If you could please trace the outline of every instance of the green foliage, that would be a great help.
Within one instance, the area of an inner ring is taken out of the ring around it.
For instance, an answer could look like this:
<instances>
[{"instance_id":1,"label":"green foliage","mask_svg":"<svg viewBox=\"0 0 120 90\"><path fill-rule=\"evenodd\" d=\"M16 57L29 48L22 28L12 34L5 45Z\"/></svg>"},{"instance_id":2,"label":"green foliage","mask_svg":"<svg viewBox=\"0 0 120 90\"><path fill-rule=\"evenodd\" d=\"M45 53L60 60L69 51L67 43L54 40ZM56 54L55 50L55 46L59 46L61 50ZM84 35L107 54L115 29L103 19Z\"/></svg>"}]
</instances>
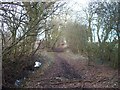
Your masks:
<instances>
[{"instance_id":1,"label":"green foliage","mask_svg":"<svg viewBox=\"0 0 120 90\"><path fill-rule=\"evenodd\" d=\"M106 63L111 65L111 66L115 68L118 67L118 49L117 44L119 47L119 41L118 43L119 37L118 30L117 26L118 28L118 16L115 15L118 15L118 3L116 2L106 3L108 2L93 2L89 3L89 5L88 10L85 10L89 12L86 12L88 16L91 15L92 17L91 21L90 23L88 18L88 32L91 26L92 27L91 29L94 34L95 32L95 36L92 35L92 37L96 37L98 40L97 44L96 42L92 42L92 40L91 40L85 45L87 46L86 51L88 54L87 53L89 60L89 61L94 60L101 62L101 64L102 64ZM89 39L89 36L88 37Z\"/></svg>"},{"instance_id":2,"label":"green foliage","mask_svg":"<svg viewBox=\"0 0 120 90\"><path fill-rule=\"evenodd\" d=\"M67 44L68 44L70 49L75 53L83 53L84 51L87 40L86 33L86 29L84 25L80 25L79 23L75 22L68 22L66 25L65 29L63 30L63 34L67 42Z\"/></svg>"}]
</instances>

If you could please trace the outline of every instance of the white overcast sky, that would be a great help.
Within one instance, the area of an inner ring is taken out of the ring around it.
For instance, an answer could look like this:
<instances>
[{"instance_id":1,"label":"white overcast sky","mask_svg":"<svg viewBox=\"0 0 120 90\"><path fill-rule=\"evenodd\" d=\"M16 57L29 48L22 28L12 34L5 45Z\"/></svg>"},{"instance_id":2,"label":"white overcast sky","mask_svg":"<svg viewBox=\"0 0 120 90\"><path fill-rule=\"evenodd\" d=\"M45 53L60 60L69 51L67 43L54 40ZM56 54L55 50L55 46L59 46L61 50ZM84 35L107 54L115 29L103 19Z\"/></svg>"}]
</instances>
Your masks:
<instances>
[{"instance_id":1,"label":"white overcast sky","mask_svg":"<svg viewBox=\"0 0 120 90\"><path fill-rule=\"evenodd\" d=\"M70 7L72 5L71 9L72 7L74 10L78 10L78 7L83 6L84 7L88 4L89 0L68 0Z\"/></svg>"}]
</instances>

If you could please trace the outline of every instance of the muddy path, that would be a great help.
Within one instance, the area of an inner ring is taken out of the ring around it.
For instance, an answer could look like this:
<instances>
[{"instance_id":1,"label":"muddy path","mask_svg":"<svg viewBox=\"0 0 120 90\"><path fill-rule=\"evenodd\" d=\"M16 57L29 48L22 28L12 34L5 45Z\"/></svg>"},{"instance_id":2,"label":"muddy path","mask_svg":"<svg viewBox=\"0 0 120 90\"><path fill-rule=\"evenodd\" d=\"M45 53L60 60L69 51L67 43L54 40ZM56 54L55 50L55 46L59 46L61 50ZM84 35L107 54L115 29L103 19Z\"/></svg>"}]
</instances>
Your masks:
<instances>
[{"instance_id":1,"label":"muddy path","mask_svg":"<svg viewBox=\"0 0 120 90\"><path fill-rule=\"evenodd\" d=\"M30 80L27 84L27 87L43 88L52 88L50 87L54 88L58 88L59 86L59 88L67 86L65 85L68 84L68 85L72 83L73 82L77 81L81 81L82 79L80 73L77 72L74 68L75 67L73 67L69 64L65 58L60 56L60 53L55 53L55 57L53 58L55 58L53 63L52 66L51 66L45 71L43 75L42 74L39 78L37 77L38 78L33 78L31 82L31 78Z\"/></svg>"},{"instance_id":2,"label":"muddy path","mask_svg":"<svg viewBox=\"0 0 120 90\"><path fill-rule=\"evenodd\" d=\"M67 53L54 53L53 59L54 58L53 62L44 72L44 74L40 75L39 76L40 71L41 70L39 70L31 76L29 80L27 80L25 86L23 87L32 88L82 88L95 88L93 87L100 88L104 87L109 88L107 87L114 88L112 87L116 88L118 85L118 83L117 70L114 70L108 67L102 66L87 66L86 62L87 61L82 59L81 57L73 59L74 56L72 56Z\"/></svg>"},{"instance_id":3,"label":"muddy path","mask_svg":"<svg viewBox=\"0 0 120 90\"><path fill-rule=\"evenodd\" d=\"M55 61L52 67L46 71L46 78L55 77L63 77L67 79L76 79L74 78L78 79L81 79L81 77L74 68L74 67L71 66L64 57L60 57L59 53L56 53L55 56Z\"/></svg>"}]
</instances>

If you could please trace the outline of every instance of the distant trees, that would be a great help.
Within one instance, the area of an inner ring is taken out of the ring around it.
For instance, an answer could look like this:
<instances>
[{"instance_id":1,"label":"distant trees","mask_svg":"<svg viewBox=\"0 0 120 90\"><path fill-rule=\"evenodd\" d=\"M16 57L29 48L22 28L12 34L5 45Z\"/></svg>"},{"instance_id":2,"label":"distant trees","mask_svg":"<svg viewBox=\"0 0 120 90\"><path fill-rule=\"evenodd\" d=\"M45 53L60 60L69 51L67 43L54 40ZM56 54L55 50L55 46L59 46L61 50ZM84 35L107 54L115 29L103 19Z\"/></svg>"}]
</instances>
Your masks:
<instances>
[{"instance_id":1,"label":"distant trees","mask_svg":"<svg viewBox=\"0 0 120 90\"><path fill-rule=\"evenodd\" d=\"M63 37L65 37L67 43L70 49L75 53L83 53L85 49L85 46L87 41L86 32L87 28L83 25L82 25L76 21L77 22L68 21L66 24L66 26L63 30Z\"/></svg>"},{"instance_id":2,"label":"distant trees","mask_svg":"<svg viewBox=\"0 0 120 90\"><path fill-rule=\"evenodd\" d=\"M76 22L70 21L70 23L68 19L68 21L65 25L65 27L63 30L64 34L63 34L69 46L72 50L72 51L76 53L81 53L83 50L85 54L86 53L87 53L88 59L88 64L89 66L91 61L95 61L101 63L101 64L106 63L110 65L115 68L118 67L119 50L120 44L119 39L120 41L120 36L119 23L120 23L119 18L119 2L100 2L94 1L96 2L91 2L87 5L89 6L83 10L85 16L83 17L80 16L78 12ZM84 23L81 23L81 17L84 21Z\"/></svg>"},{"instance_id":3,"label":"distant trees","mask_svg":"<svg viewBox=\"0 0 120 90\"><path fill-rule=\"evenodd\" d=\"M52 27L50 34L51 35L50 42L50 48L53 49L56 47L57 43L57 42L60 38L62 30L61 31L61 26L60 22L56 19L52 19L51 25L53 25L53 29Z\"/></svg>"},{"instance_id":4,"label":"distant trees","mask_svg":"<svg viewBox=\"0 0 120 90\"><path fill-rule=\"evenodd\" d=\"M88 15L90 15L89 19L87 19L88 21L88 31L91 31L90 32L90 33L88 32L88 36L92 32L92 38L91 38L89 43L88 43L90 47L89 48L90 50L87 49L87 51L91 51L87 54L90 55L89 58L90 60L92 57L93 59L99 58L102 63L108 61L106 62L110 62L113 67L117 67L118 63L118 51L119 41L118 43L119 38L118 31L119 33L118 26L119 20L118 16L119 18L118 6L119 6L117 2L93 2L89 3L89 5L88 10L87 10L84 12L89 14L87 14L86 14L86 18L88 18ZM92 42L92 40L94 37L97 38L98 43ZM89 44L91 43L92 45ZM96 52L96 53L92 53L95 52ZM95 54L97 53L97 55ZM87 11L89 12L86 12ZM93 57L96 57L94 58Z\"/></svg>"}]
</instances>

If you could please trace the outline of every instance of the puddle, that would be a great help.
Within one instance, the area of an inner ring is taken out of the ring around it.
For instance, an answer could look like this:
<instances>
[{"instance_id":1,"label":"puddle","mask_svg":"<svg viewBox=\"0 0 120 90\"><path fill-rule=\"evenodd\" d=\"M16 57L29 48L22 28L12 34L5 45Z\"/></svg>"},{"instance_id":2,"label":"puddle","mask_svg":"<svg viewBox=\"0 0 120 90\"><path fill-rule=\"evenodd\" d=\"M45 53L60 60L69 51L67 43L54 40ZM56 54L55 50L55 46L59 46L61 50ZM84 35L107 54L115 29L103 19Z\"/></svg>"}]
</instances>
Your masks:
<instances>
[{"instance_id":1,"label":"puddle","mask_svg":"<svg viewBox=\"0 0 120 90\"><path fill-rule=\"evenodd\" d=\"M21 81L20 80L16 80L15 82L15 86L18 86L16 87L20 86Z\"/></svg>"},{"instance_id":2,"label":"puddle","mask_svg":"<svg viewBox=\"0 0 120 90\"><path fill-rule=\"evenodd\" d=\"M25 77L22 79L20 79L16 80L14 85L17 87L20 87L25 79L27 78Z\"/></svg>"},{"instance_id":3,"label":"puddle","mask_svg":"<svg viewBox=\"0 0 120 90\"><path fill-rule=\"evenodd\" d=\"M16 80L15 83L16 88L17 87L21 86L22 82L22 80Z\"/></svg>"}]
</instances>

